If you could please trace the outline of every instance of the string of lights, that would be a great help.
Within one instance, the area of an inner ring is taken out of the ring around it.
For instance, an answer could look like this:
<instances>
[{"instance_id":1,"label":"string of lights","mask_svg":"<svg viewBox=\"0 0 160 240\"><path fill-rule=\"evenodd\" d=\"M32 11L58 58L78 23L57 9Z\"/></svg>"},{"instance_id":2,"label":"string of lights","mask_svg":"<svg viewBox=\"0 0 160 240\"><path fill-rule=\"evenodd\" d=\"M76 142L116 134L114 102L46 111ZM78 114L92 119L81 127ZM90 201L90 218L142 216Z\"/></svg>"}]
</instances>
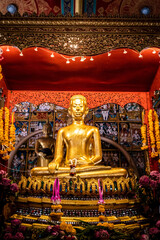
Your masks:
<instances>
[{"instance_id":1,"label":"string of lights","mask_svg":"<svg viewBox=\"0 0 160 240\"><path fill-rule=\"evenodd\" d=\"M80 62L84 62L86 60L86 56L77 56L65 57L64 55L60 54L59 55L66 60L66 64L68 64L72 61L74 62L77 60L75 59L80 59ZM51 53L49 50L41 48L41 50L42 50L49 53L51 58L54 58L55 56L53 52ZM152 54L156 54L158 52L159 57L160 56L159 52L155 50L154 51L153 49ZM20 54L19 55L23 57L24 55L20 49L18 48L20 52ZM123 51L123 54L127 54L128 52L125 48ZM108 52L108 56L109 58L112 54L112 51ZM143 58L143 56L140 52L138 57L140 58ZM10 51L10 47L7 46L7 47L6 51L8 52ZM94 59L92 55L90 58L90 61L94 61ZM35 47L34 50L36 52L38 52L38 47ZM13 45L12 47L14 47Z\"/></svg>"},{"instance_id":2,"label":"string of lights","mask_svg":"<svg viewBox=\"0 0 160 240\"><path fill-rule=\"evenodd\" d=\"M63 56L65 55L59 54L60 56L66 60L66 64L69 64L72 59L73 63L75 60L79 58L81 62L83 62L87 59L86 58L85 56L76 56L72 57L74 56L68 57ZM45 49L41 48L41 50L42 50L49 53L51 58L54 58L55 56L53 52L50 54L50 51L48 51ZM19 55L23 57L24 55L20 49L16 47L14 48L17 48L18 49L20 53ZM10 52L10 47L8 47L7 45L7 47L6 52ZM90 61L94 61L94 59L92 55L90 58ZM34 50L36 52L38 52L38 47L35 47ZM13 47L15 46L10 46Z\"/></svg>"}]
</instances>

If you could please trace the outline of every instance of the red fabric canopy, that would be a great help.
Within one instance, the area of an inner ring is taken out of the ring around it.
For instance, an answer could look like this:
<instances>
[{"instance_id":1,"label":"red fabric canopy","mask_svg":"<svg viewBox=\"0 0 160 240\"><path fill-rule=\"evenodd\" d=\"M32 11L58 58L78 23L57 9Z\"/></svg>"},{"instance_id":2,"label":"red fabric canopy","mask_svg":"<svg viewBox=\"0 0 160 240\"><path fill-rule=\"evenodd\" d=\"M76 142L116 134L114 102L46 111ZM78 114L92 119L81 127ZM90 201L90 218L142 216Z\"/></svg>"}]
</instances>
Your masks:
<instances>
[{"instance_id":1,"label":"red fabric canopy","mask_svg":"<svg viewBox=\"0 0 160 240\"><path fill-rule=\"evenodd\" d=\"M23 56L20 56L20 51L18 48L10 46L0 46L3 50L3 55L4 59L1 63L6 84L9 90L41 90L64 91L131 91L129 92L137 91L142 92L149 91L150 88L158 69L160 60L159 56L160 48L151 48L145 49L140 53L131 49L116 49L107 53L95 56L93 56L94 61L90 61L90 56L86 57L85 61L80 61L82 57L75 57L75 61L72 60L72 56L66 56L56 53L44 48L38 48L36 52L34 47L23 49ZM66 64L67 58L71 62ZM50 57L53 52L54 57Z\"/></svg>"}]
</instances>

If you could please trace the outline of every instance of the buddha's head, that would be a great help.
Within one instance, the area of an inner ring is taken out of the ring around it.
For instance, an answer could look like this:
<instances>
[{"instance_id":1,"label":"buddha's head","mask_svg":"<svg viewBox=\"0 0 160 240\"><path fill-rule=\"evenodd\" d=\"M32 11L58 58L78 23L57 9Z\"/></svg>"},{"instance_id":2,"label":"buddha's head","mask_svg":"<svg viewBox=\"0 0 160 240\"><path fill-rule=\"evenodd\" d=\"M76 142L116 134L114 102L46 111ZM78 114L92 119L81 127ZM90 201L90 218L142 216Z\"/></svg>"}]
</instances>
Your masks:
<instances>
[{"instance_id":1,"label":"buddha's head","mask_svg":"<svg viewBox=\"0 0 160 240\"><path fill-rule=\"evenodd\" d=\"M71 116L76 120L79 120L84 119L85 115L86 116L88 112L87 102L85 97L81 95L75 95L71 97L70 102L70 103L68 111Z\"/></svg>"},{"instance_id":2,"label":"buddha's head","mask_svg":"<svg viewBox=\"0 0 160 240\"><path fill-rule=\"evenodd\" d=\"M50 123L49 124L49 119L48 121L45 125L44 123L43 129L43 133L45 136L49 136L52 132L52 127Z\"/></svg>"}]
</instances>

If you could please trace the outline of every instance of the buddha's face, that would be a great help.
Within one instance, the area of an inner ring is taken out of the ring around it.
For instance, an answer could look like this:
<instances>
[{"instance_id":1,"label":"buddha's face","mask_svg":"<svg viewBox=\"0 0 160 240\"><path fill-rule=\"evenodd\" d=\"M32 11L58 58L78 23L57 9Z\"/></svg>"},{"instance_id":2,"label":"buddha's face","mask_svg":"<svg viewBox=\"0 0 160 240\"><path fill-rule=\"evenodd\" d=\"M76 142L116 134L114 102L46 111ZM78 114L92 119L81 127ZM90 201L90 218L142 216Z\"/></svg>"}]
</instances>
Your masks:
<instances>
[{"instance_id":1,"label":"buddha's face","mask_svg":"<svg viewBox=\"0 0 160 240\"><path fill-rule=\"evenodd\" d=\"M72 116L73 117L78 120L83 118L85 115L86 109L86 105L84 103L83 99L79 98L75 99L74 98L71 104L70 109Z\"/></svg>"}]
</instances>

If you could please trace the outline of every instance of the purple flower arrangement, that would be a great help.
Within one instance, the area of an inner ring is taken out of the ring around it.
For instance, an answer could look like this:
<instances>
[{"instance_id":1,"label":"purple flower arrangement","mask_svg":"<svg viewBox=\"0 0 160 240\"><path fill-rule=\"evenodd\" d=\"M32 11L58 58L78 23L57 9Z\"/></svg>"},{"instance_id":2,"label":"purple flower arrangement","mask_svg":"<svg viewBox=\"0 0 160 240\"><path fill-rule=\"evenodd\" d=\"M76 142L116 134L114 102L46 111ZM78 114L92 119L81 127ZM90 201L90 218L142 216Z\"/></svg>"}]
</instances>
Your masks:
<instances>
[{"instance_id":1,"label":"purple flower arrangement","mask_svg":"<svg viewBox=\"0 0 160 240\"><path fill-rule=\"evenodd\" d=\"M15 219L11 221L11 226L7 226L5 230L4 237L3 235L3 240L24 240L25 238L26 227L25 226L21 226L21 221L19 219Z\"/></svg>"},{"instance_id":2,"label":"purple flower arrangement","mask_svg":"<svg viewBox=\"0 0 160 240\"><path fill-rule=\"evenodd\" d=\"M160 220L158 220L155 225L155 226L148 229L148 234L145 234L141 235L141 236L140 240L159 240L160 238Z\"/></svg>"},{"instance_id":3,"label":"purple flower arrangement","mask_svg":"<svg viewBox=\"0 0 160 240\"><path fill-rule=\"evenodd\" d=\"M109 238L109 234L107 230L101 229L100 230L95 232L95 239L106 240L110 239Z\"/></svg>"},{"instance_id":4,"label":"purple flower arrangement","mask_svg":"<svg viewBox=\"0 0 160 240\"><path fill-rule=\"evenodd\" d=\"M160 224L159 215L160 195L160 173L157 171L152 171L149 176L143 175L139 180L139 182L137 190L138 196L141 200L142 203L144 207L144 214L146 214L146 216L150 221L150 226L148 230L148 234L142 234L140 240L156 240L160 239Z\"/></svg>"},{"instance_id":5,"label":"purple flower arrangement","mask_svg":"<svg viewBox=\"0 0 160 240\"><path fill-rule=\"evenodd\" d=\"M139 179L139 182L140 186L144 186L144 187L149 185L150 181L150 178L148 176L144 175Z\"/></svg>"},{"instance_id":6,"label":"purple flower arrangement","mask_svg":"<svg viewBox=\"0 0 160 240\"><path fill-rule=\"evenodd\" d=\"M0 185L2 189L3 187L2 191L6 191L8 192L9 190L9 194L13 194L11 193L16 194L14 193L18 192L18 188L17 184L12 182L11 179L7 178L7 174L4 170L0 170Z\"/></svg>"},{"instance_id":7,"label":"purple flower arrangement","mask_svg":"<svg viewBox=\"0 0 160 240\"><path fill-rule=\"evenodd\" d=\"M2 170L0 170L0 182L2 178L6 178L7 174L6 171Z\"/></svg>"},{"instance_id":8,"label":"purple flower arrangement","mask_svg":"<svg viewBox=\"0 0 160 240\"><path fill-rule=\"evenodd\" d=\"M144 212L142 213L147 217L151 219L151 221L154 220L154 221L158 219L159 208L160 202L160 173L157 171L152 171L149 176L147 176L145 175L140 177L138 186L137 187L137 195L141 200Z\"/></svg>"},{"instance_id":9,"label":"purple flower arrangement","mask_svg":"<svg viewBox=\"0 0 160 240\"><path fill-rule=\"evenodd\" d=\"M145 175L140 177L139 182L137 189L138 196L142 201L142 203L151 207L155 206L155 204L159 204L160 192L160 173L157 171L152 171L149 176Z\"/></svg>"},{"instance_id":10,"label":"purple flower arrangement","mask_svg":"<svg viewBox=\"0 0 160 240\"><path fill-rule=\"evenodd\" d=\"M71 224L67 224L63 222L59 225L48 226L44 232L42 236L42 240L43 238L47 239L47 236L49 239L52 235L55 239L59 240L57 239L70 240L77 240L77 237L74 235L76 235L76 231Z\"/></svg>"},{"instance_id":11,"label":"purple flower arrangement","mask_svg":"<svg viewBox=\"0 0 160 240\"><path fill-rule=\"evenodd\" d=\"M7 177L7 173L3 170L0 170L0 217L0 240L1 238L2 230L4 226L4 219L6 219L10 217L14 212L14 204L10 204L8 203L13 203L13 201L16 196L18 192L18 187L16 183L13 183L13 181ZM9 231L6 235L5 239L10 239L10 233ZM9 205L10 210L8 214L8 211L5 211L5 206L7 209ZM21 238L17 236L16 240Z\"/></svg>"},{"instance_id":12,"label":"purple flower arrangement","mask_svg":"<svg viewBox=\"0 0 160 240\"><path fill-rule=\"evenodd\" d=\"M47 240L89 240L93 239L98 240L129 240L133 239L132 237L125 232L125 233L120 231L114 230L113 225L110 229L110 224L106 222L106 224L94 225L86 223L88 222L83 222L83 228L75 228L73 225L65 223L66 222L61 222L60 225L55 225L49 226L45 229L41 228L29 228L29 229L24 226L21 225L21 221L19 219L15 219L11 221L11 225L6 227L3 235L0 239L5 240L30 240L28 239L40 240L38 239ZM148 239L141 239L144 240L150 240Z\"/></svg>"},{"instance_id":13,"label":"purple flower arrangement","mask_svg":"<svg viewBox=\"0 0 160 240\"><path fill-rule=\"evenodd\" d=\"M159 187L160 185L160 173L157 171L152 171L150 174L150 176L143 175L139 180L139 186L142 187L152 187L150 188L155 189Z\"/></svg>"}]
</instances>

